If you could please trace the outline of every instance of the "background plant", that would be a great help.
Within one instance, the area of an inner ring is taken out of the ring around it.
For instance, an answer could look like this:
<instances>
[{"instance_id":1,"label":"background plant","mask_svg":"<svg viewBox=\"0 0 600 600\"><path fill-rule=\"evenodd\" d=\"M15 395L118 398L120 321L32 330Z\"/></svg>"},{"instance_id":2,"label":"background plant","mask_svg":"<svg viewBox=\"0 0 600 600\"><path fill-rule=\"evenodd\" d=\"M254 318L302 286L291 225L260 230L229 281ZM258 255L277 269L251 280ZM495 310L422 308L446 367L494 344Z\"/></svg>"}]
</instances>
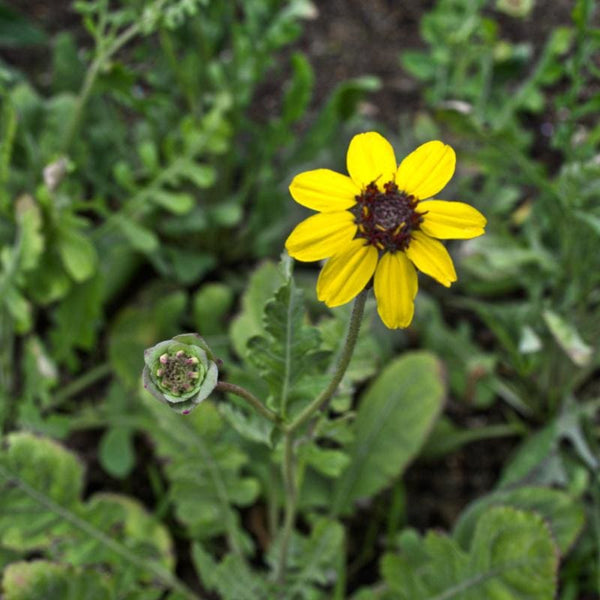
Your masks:
<instances>
[{"instance_id":1,"label":"background plant","mask_svg":"<svg viewBox=\"0 0 600 600\"><path fill-rule=\"evenodd\" d=\"M285 445L276 427L235 394L216 394L183 419L141 391L142 349L185 331L200 331L222 362L223 375L293 419L326 387L340 351L351 307L328 312L314 298L315 271L276 266L283 239L298 219L286 190L292 175L314 165L339 166L351 132L375 128L360 102L388 83L368 76L337 83L327 99L315 105L316 75L297 41L317 7L306 1L254 0L242 3L197 0L75 2L82 26L50 37L9 6L1 5L3 45L41 44L52 54L43 77L1 61L0 216L0 412L4 439L0 461L0 557L3 595L14 598L320 598L585 598L599 589L597 404L598 334L598 127L597 8L590 0L575 1L571 17L542 40L511 42L510 24L531 23L532 3L439 0L420 22L424 48L402 52L397 65L420 82L420 110L377 125L405 148L438 136L457 148L460 170L451 196L481 208L489 220L487 236L451 247L459 269L459 288L420 293L414 325L404 334L385 333L370 303L352 361L332 402L295 437L297 508L282 576L282 531L286 498L281 473ZM485 453L498 453L497 438L506 438L489 488L463 499L463 510L442 531L410 522L420 498L412 494L405 470L443 469L474 440ZM273 81L281 91L267 107L263 102Z\"/></svg>"}]
</instances>

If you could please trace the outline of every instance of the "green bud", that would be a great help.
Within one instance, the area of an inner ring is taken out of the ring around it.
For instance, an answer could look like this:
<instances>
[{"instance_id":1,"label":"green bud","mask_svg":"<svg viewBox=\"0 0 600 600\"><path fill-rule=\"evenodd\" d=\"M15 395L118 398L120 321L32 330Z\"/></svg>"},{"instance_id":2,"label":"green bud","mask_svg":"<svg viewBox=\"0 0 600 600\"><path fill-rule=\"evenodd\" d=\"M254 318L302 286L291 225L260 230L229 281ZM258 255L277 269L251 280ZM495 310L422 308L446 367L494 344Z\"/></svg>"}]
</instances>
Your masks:
<instances>
[{"instance_id":1,"label":"green bud","mask_svg":"<svg viewBox=\"0 0 600 600\"><path fill-rule=\"evenodd\" d=\"M215 358L205 341L197 334L183 334L166 341L161 342L144 352L145 367L143 373L144 387L156 398L182 414L187 414L208 396L217 385L218 369Z\"/></svg>"}]
</instances>

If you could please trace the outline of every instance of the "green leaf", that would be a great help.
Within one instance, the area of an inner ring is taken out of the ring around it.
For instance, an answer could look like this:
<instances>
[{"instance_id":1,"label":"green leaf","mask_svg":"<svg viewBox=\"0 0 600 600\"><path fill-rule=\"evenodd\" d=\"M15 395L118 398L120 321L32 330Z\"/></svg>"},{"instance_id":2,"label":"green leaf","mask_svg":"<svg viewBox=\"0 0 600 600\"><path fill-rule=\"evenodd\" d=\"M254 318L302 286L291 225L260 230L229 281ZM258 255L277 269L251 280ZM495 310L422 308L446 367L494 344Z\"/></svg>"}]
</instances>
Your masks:
<instances>
[{"instance_id":1,"label":"green leaf","mask_svg":"<svg viewBox=\"0 0 600 600\"><path fill-rule=\"evenodd\" d=\"M3 600L112 600L114 596L114 591L108 582L108 578L92 569L82 569L43 560L36 560L31 562L18 562L7 566L2 578L1 587L4 591Z\"/></svg>"},{"instance_id":2,"label":"green leaf","mask_svg":"<svg viewBox=\"0 0 600 600\"><path fill-rule=\"evenodd\" d=\"M403 68L412 76L422 81L429 81L435 78L437 66L435 62L428 53L414 50L408 50L401 53L401 63Z\"/></svg>"},{"instance_id":3,"label":"green leaf","mask_svg":"<svg viewBox=\"0 0 600 600\"><path fill-rule=\"evenodd\" d=\"M36 267L44 247L44 238L41 232L42 222L42 218L40 210L38 206L30 196L24 195L17 200L16 209L17 222L20 230L20 269L24 271L30 270Z\"/></svg>"},{"instance_id":4,"label":"green leaf","mask_svg":"<svg viewBox=\"0 0 600 600\"><path fill-rule=\"evenodd\" d=\"M314 74L310 63L304 54L297 52L292 55L291 60L293 71L293 77L285 93L283 104L282 115L283 121L289 124L294 122L301 118L306 110L311 98L314 85Z\"/></svg>"},{"instance_id":5,"label":"green leaf","mask_svg":"<svg viewBox=\"0 0 600 600\"><path fill-rule=\"evenodd\" d=\"M188 180L199 188L208 188L214 184L216 177L216 170L210 165L196 163L188 160L182 160L174 165L171 176L167 178L167 182L171 184L177 184L182 178Z\"/></svg>"},{"instance_id":6,"label":"green leaf","mask_svg":"<svg viewBox=\"0 0 600 600\"><path fill-rule=\"evenodd\" d=\"M123 593L138 582L159 581L163 587L184 588L171 573L173 562L171 543L167 530L133 500L112 494L95 495L83 504L81 499L83 469L75 455L49 439L39 438L27 433L13 433L6 438L6 446L0 455L0 545L22 552L34 551L55 559L61 559L77 566L102 565L104 570L111 571L116 585L120 586Z\"/></svg>"},{"instance_id":7,"label":"green leaf","mask_svg":"<svg viewBox=\"0 0 600 600\"><path fill-rule=\"evenodd\" d=\"M194 206L195 202L193 197L191 194L183 192L175 192L160 190L153 190L149 196L153 202L172 213L176 215L181 215L189 213Z\"/></svg>"},{"instance_id":8,"label":"green leaf","mask_svg":"<svg viewBox=\"0 0 600 600\"><path fill-rule=\"evenodd\" d=\"M17 12L8 7L4 3L0 5L0 45L7 46L21 47L23 46L44 44L47 39L45 32L39 28L35 26L27 19Z\"/></svg>"},{"instance_id":9,"label":"green leaf","mask_svg":"<svg viewBox=\"0 0 600 600\"><path fill-rule=\"evenodd\" d=\"M195 294L192 301L195 330L199 332L204 336L221 332L224 328L224 321L225 317L230 310L233 302L233 293L230 287L223 283L210 283L202 286Z\"/></svg>"},{"instance_id":10,"label":"green leaf","mask_svg":"<svg viewBox=\"0 0 600 600\"><path fill-rule=\"evenodd\" d=\"M328 477L335 478L339 477L342 472L348 465L351 459L344 451L326 448L322 448L313 444L302 447L302 454L308 465L312 466L318 472Z\"/></svg>"},{"instance_id":11,"label":"green leaf","mask_svg":"<svg viewBox=\"0 0 600 600\"><path fill-rule=\"evenodd\" d=\"M63 264L66 270L76 282L82 282L91 277L95 271L98 259L96 251L94 246L84 234L72 228L61 228L58 240L58 247Z\"/></svg>"},{"instance_id":12,"label":"green leaf","mask_svg":"<svg viewBox=\"0 0 600 600\"><path fill-rule=\"evenodd\" d=\"M242 298L242 311L233 321L230 331L230 336L236 353L241 357L245 357L247 353L247 342L253 336L262 334L264 331L262 323L264 305L281 285L284 280L280 270L275 263L268 261L259 266L252 274L245 292Z\"/></svg>"},{"instance_id":13,"label":"green leaf","mask_svg":"<svg viewBox=\"0 0 600 600\"><path fill-rule=\"evenodd\" d=\"M193 560L202 580L203 585L212 591L217 592L222 600L271 600L276 597L276 587L274 583L260 576L257 571L252 571L239 556L229 554L219 563L198 543L194 543L192 550Z\"/></svg>"},{"instance_id":14,"label":"green leaf","mask_svg":"<svg viewBox=\"0 0 600 600\"><path fill-rule=\"evenodd\" d=\"M136 222L122 215L116 214L113 217L114 221L125 237L130 243L133 248L142 252L151 252L157 249L159 245L159 238L150 230Z\"/></svg>"},{"instance_id":15,"label":"green leaf","mask_svg":"<svg viewBox=\"0 0 600 600\"><path fill-rule=\"evenodd\" d=\"M102 437L99 448L99 459L102 466L111 476L123 479L129 475L135 464L135 457L132 437L133 433L129 428L116 426L107 430Z\"/></svg>"},{"instance_id":16,"label":"green leaf","mask_svg":"<svg viewBox=\"0 0 600 600\"><path fill-rule=\"evenodd\" d=\"M225 533L232 547L241 552L251 547L250 539L240 530L238 512L233 510L233 506L247 506L256 500L259 490L259 485L256 479L243 475L242 471L249 459L235 439L212 403L207 399L192 412L184 418L150 399L148 403L158 425L149 432L156 444L157 455L164 461L164 471L171 484L170 493L177 518L187 526L191 538L205 539Z\"/></svg>"},{"instance_id":17,"label":"green leaf","mask_svg":"<svg viewBox=\"0 0 600 600\"><path fill-rule=\"evenodd\" d=\"M423 352L413 352L405 355L389 364L361 398L355 425L356 438L348 449L350 465L337 481L333 495L332 510L335 515L348 511L356 499L377 493L401 474L410 461L416 457L435 421L442 407L445 390L440 364L433 355Z\"/></svg>"},{"instance_id":18,"label":"green leaf","mask_svg":"<svg viewBox=\"0 0 600 600\"><path fill-rule=\"evenodd\" d=\"M55 312L55 325L51 332L51 337L55 350L54 356L58 360L75 361L74 349L91 350L95 344L103 313L103 278L97 275L82 283L73 285L68 294L58 306Z\"/></svg>"},{"instance_id":19,"label":"green leaf","mask_svg":"<svg viewBox=\"0 0 600 600\"><path fill-rule=\"evenodd\" d=\"M294 553L298 564L294 564L295 572L290 576L291 582L286 584L285 597L290 599L303 598L307 600L314 598L315 589L308 584L324 586L331 583L331 572L335 572L339 557L343 552L344 529L340 523L326 519L320 519L315 523L309 537L302 539L300 543L296 540L297 546Z\"/></svg>"},{"instance_id":20,"label":"green leaf","mask_svg":"<svg viewBox=\"0 0 600 600\"><path fill-rule=\"evenodd\" d=\"M10 315L15 322L15 328L18 333L25 333L29 331L32 325L31 306L30 302L22 295L14 285L9 284L4 286L3 295L2 299Z\"/></svg>"},{"instance_id":21,"label":"green leaf","mask_svg":"<svg viewBox=\"0 0 600 600\"><path fill-rule=\"evenodd\" d=\"M317 371L322 365L324 357L328 355L320 350L320 335L317 329L305 324L305 311L302 291L297 289L290 274L287 280L275 294L274 298L264 306L264 328L268 336L255 336L248 341L248 358L258 369L269 385L271 396L278 411L285 416L290 410L289 405L294 398L294 387L301 378Z\"/></svg>"},{"instance_id":22,"label":"green leaf","mask_svg":"<svg viewBox=\"0 0 600 600\"><path fill-rule=\"evenodd\" d=\"M558 554L552 537L542 518L537 514L506 507L493 507L485 511L478 520L469 550L465 552L451 539L441 533L429 532L425 538L411 538L409 545L403 545L401 554L387 554L382 561L382 573L386 582L395 593L393 597L399 600L478 600L492 598L499 600L552 600L556 591L556 574L558 566Z\"/></svg>"},{"instance_id":23,"label":"green leaf","mask_svg":"<svg viewBox=\"0 0 600 600\"><path fill-rule=\"evenodd\" d=\"M469 583L472 590L479 588L485 590L483 594L479 593L473 598L492 597L505 598L513 600L526 599L552 600L555 596L558 555L552 536L542 518L536 514L505 507L499 507L488 510L478 522L471 547L470 558L472 575L470 582L462 582L462 586Z\"/></svg>"},{"instance_id":24,"label":"green leaf","mask_svg":"<svg viewBox=\"0 0 600 600\"><path fill-rule=\"evenodd\" d=\"M569 323L556 313L550 310L546 310L542 313L545 322L556 341L571 360L579 367L585 367L590 363L593 353L593 348L585 343L576 329L573 324Z\"/></svg>"},{"instance_id":25,"label":"green leaf","mask_svg":"<svg viewBox=\"0 0 600 600\"><path fill-rule=\"evenodd\" d=\"M556 451L559 440L560 432L558 428L557 423L553 421L541 430L530 436L520 445L514 455L504 466L500 479L498 483L498 487L505 488L519 482L531 477L535 472L543 469L543 465Z\"/></svg>"},{"instance_id":26,"label":"green leaf","mask_svg":"<svg viewBox=\"0 0 600 600\"><path fill-rule=\"evenodd\" d=\"M565 492L551 488L537 487L523 487L512 490L502 490L485 496L471 504L461 515L454 528L453 538L464 548L468 548L472 540L476 525L482 514L492 506L508 506L518 509L535 512L542 517L548 524L562 555L565 555L583 528L585 521L585 515L582 504Z\"/></svg>"}]
</instances>

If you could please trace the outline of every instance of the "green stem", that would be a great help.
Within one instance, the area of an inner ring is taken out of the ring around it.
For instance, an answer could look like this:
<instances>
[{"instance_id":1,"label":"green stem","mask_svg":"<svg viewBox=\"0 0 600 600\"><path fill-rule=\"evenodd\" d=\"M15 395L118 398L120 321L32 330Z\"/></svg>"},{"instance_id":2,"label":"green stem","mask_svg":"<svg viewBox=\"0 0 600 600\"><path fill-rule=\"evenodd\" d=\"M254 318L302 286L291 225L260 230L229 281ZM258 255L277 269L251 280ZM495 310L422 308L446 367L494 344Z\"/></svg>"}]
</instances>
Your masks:
<instances>
[{"instance_id":1,"label":"green stem","mask_svg":"<svg viewBox=\"0 0 600 600\"><path fill-rule=\"evenodd\" d=\"M331 399L343 377L351 360L358 337L368 291L366 288L356 297L348 326L345 342L330 383L316 399L310 404L287 426L280 426L284 432L284 456L282 468L285 496L285 512L281 535L279 553L275 574L276 581L282 586L285 582L286 568L290 542L296 517L298 493L296 481L296 459L294 445L295 432L303 425L311 419L313 415Z\"/></svg>"},{"instance_id":2,"label":"green stem","mask_svg":"<svg viewBox=\"0 0 600 600\"><path fill-rule=\"evenodd\" d=\"M215 389L222 392L231 393L245 400L263 416L279 427L281 427L281 418L274 412L268 408L257 398L250 392L243 387L230 383L219 381Z\"/></svg>"},{"instance_id":3,"label":"green stem","mask_svg":"<svg viewBox=\"0 0 600 600\"><path fill-rule=\"evenodd\" d=\"M329 384L317 398L310 404L285 428L287 432L292 433L303 425L326 403L331 399L334 394L346 371L352 356L358 337L368 291L366 288L356 297L348 327L345 343L337 365Z\"/></svg>"},{"instance_id":4,"label":"green stem","mask_svg":"<svg viewBox=\"0 0 600 600\"><path fill-rule=\"evenodd\" d=\"M103 363L86 372L82 375L65 386L54 395L52 405L53 408L59 405L102 379L106 378L111 372L111 365L108 363Z\"/></svg>"},{"instance_id":5,"label":"green stem","mask_svg":"<svg viewBox=\"0 0 600 600\"><path fill-rule=\"evenodd\" d=\"M277 582L283 585L285 581L285 576L289 546L296 515L297 501L297 490L295 478L295 469L296 463L294 449L294 438L292 432L286 432L284 439L284 458L282 468L285 496L285 513L281 536L278 561L277 562L275 576Z\"/></svg>"}]
</instances>

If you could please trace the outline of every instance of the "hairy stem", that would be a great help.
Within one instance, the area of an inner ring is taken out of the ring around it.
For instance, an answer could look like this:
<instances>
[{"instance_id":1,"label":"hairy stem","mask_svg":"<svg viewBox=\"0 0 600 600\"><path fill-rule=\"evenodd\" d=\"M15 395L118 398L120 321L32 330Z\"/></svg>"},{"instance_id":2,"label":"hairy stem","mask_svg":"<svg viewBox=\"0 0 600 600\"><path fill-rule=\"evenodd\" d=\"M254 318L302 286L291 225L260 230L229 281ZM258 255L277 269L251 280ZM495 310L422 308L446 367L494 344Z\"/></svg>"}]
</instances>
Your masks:
<instances>
[{"instance_id":1,"label":"hairy stem","mask_svg":"<svg viewBox=\"0 0 600 600\"><path fill-rule=\"evenodd\" d=\"M219 381L215 389L222 392L231 393L243 399L247 402L263 416L278 426L281 426L281 418L274 412L267 407L257 398L250 392L243 387L230 383Z\"/></svg>"},{"instance_id":2,"label":"hairy stem","mask_svg":"<svg viewBox=\"0 0 600 600\"><path fill-rule=\"evenodd\" d=\"M294 440L293 433L287 432L284 439L284 457L282 469L285 497L285 512L281 535L279 553L275 575L276 581L282 585L285 581L285 576L289 546L296 516L297 498L296 475L295 469L296 465L296 459L294 449Z\"/></svg>"},{"instance_id":3,"label":"hairy stem","mask_svg":"<svg viewBox=\"0 0 600 600\"><path fill-rule=\"evenodd\" d=\"M296 479L296 459L294 442L296 431L307 422L331 399L343 377L349 364L355 348L364 311L368 290L364 289L355 300L347 331L345 342L337 364L329 384L317 398L312 402L287 426L282 426L284 433L284 456L282 469L285 497L285 509L284 520L281 532L279 554L275 574L276 581L283 586L285 582L286 569L290 542L296 517L298 494Z\"/></svg>"}]
</instances>

